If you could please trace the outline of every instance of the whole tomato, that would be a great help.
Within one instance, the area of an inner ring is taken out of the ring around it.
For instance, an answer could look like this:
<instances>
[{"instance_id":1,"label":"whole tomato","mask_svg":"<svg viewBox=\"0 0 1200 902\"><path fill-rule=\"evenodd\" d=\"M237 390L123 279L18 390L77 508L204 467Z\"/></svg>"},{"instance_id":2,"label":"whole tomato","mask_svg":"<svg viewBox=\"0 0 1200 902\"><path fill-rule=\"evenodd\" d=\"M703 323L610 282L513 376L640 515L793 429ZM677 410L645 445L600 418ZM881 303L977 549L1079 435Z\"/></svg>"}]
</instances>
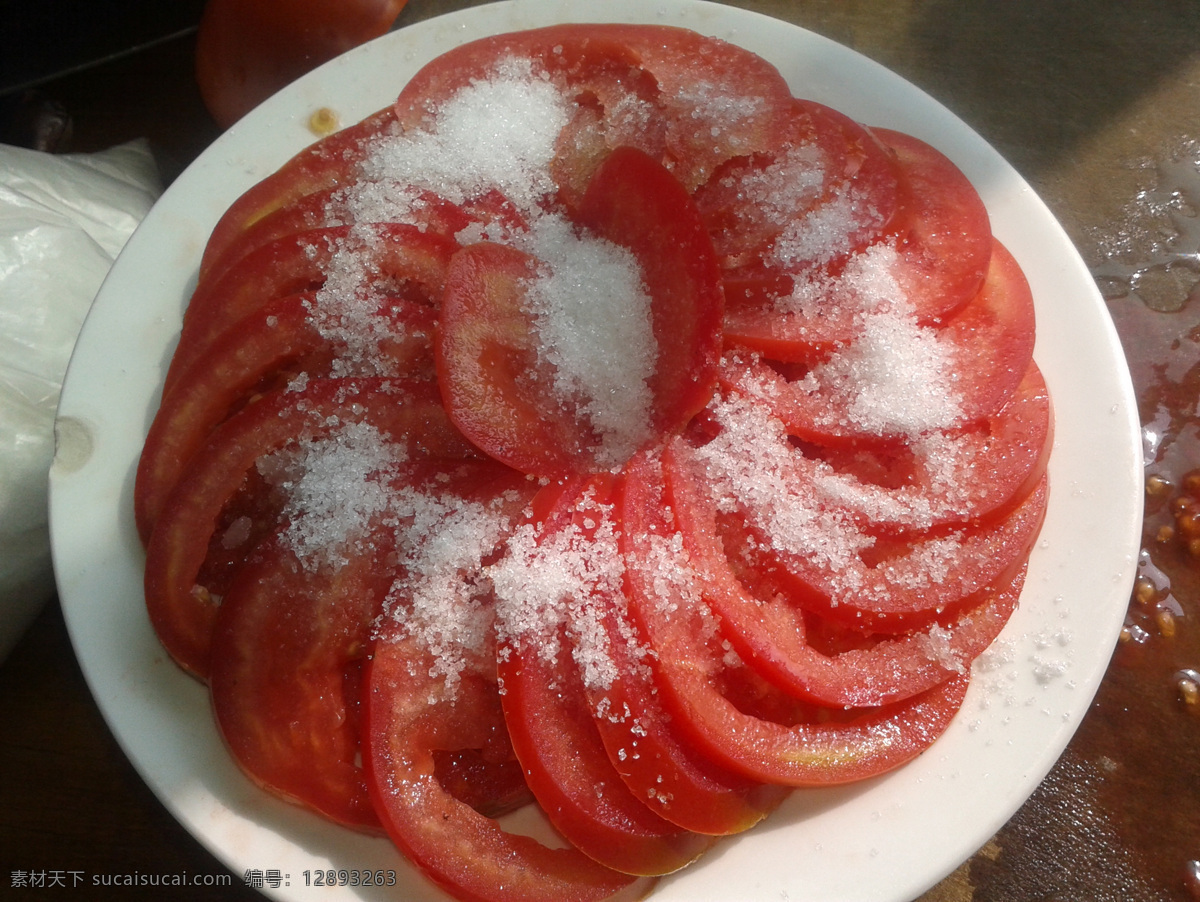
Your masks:
<instances>
[{"instance_id":1,"label":"whole tomato","mask_svg":"<svg viewBox=\"0 0 1200 902\"><path fill-rule=\"evenodd\" d=\"M204 103L220 126L227 127L279 89L324 62L387 31L405 5L406 0L209 0L201 20L196 46L196 75Z\"/></svg>"}]
</instances>

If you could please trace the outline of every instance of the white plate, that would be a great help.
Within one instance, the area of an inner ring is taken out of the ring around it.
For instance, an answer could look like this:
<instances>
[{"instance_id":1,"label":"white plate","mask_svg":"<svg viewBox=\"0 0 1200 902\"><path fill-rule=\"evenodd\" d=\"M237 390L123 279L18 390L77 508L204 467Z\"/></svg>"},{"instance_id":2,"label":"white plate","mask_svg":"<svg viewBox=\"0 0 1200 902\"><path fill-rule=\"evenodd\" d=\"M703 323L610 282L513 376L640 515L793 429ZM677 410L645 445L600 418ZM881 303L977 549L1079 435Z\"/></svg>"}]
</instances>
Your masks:
<instances>
[{"instance_id":1,"label":"white plate","mask_svg":"<svg viewBox=\"0 0 1200 902\"><path fill-rule=\"evenodd\" d=\"M740 44L775 62L799 94L823 101L864 122L908 131L934 144L956 161L981 190L996 233L1022 263L1032 285L1039 315L1036 355L1052 392L1057 416L1049 512L1019 609L978 672L963 709L944 737L921 758L888 776L848 788L799 792L779 812L745 836L724 842L701 863L660 883L655 900L911 900L970 856L1015 812L1058 758L1087 708L1114 648L1134 576L1140 536L1141 468L1139 429L1129 375L1114 329L1086 268L1058 224L1024 181L971 129L914 86L852 51L791 25L727 6L688 0L516 0L469 9L394 32L324 66L264 104L217 141L167 191L118 259L86 322L67 375L59 413L59 449L51 477L51 524L60 595L79 660L109 725L141 775L177 818L240 879L247 869L278 870L285 884L267 893L282 899L312 899L303 872L324 868L393 869L405 892L358 888L319 891L322 899L441 899L385 842L331 827L258 791L237 771L214 729L205 690L168 661L152 633L142 605L142 555L131 513L134 469L208 232L230 201L312 139L306 123L313 110L327 105L350 123L386 105L419 65L458 43L484 35L571 20L650 22L684 25Z\"/></svg>"}]
</instances>

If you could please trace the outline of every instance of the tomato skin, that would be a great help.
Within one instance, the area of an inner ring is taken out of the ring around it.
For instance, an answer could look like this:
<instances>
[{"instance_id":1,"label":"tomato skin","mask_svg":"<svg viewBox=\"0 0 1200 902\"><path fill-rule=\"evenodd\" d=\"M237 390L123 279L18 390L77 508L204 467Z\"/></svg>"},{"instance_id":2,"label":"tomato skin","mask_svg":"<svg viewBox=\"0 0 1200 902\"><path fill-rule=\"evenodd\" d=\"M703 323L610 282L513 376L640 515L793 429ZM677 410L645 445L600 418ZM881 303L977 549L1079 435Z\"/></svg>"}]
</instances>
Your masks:
<instances>
[{"instance_id":1,"label":"tomato skin","mask_svg":"<svg viewBox=\"0 0 1200 902\"><path fill-rule=\"evenodd\" d=\"M871 552L880 560L868 562L863 556L853 556L840 571L795 550L768 549L766 557L776 565L797 601L832 620L858 628L890 633L925 627L944 613L956 613L979 600L989 587L1010 580L1029 555L1044 519L1048 494L1045 476L1037 488L1002 521L975 528L966 528L948 539L937 535L877 542ZM949 559L938 563L942 573L922 560L926 556L938 557L944 541L950 542ZM749 525L752 532L762 537L760 526ZM856 584L848 589L847 580Z\"/></svg>"},{"instance_id":2,"label":"tomato skin","mask_svg":"<svg viewBox=\"0 0 1200 902\"><path fill-rule=\"evenodd\" d=\"M276 541L268 542L238 574L223 601L214 626L209 683L218 724L229 749L243 770L271 793L303 805L339 823L359 829L380 830L361 768L354 762L360 750L359 717L361 671L370 650L372 627L392 578L388 569L377 566L387 550L378 544L386 535L379 531L366 553L358 554L334 572L309 570Z\"/></svg>"},{"instance_id":3,"label":"tomato skin","mask_svg":"<svg viewBox=\"0 0 1200 902\"><path fill-rule=\"evenodd\" d=\"M727 835L746 831L773 810L787 794L783 788L746 780L697 753L665 711L645 662L633 662L626 637L635 632L628 615L626 601L594 596L593 603L599 608L615 673L610 687L587 689L589 703L608 757L632 792L665 819L687 830L712 835Z\"/></svg>"},{"instance_id":4,"label":"tomato skin","mask_svg":"<svg viewBox=\"0 0 1200 902\"><path fill-rule=\"evenodd\" d=\"M594 711L573 647L572 635L579 626L571 625L520 634L497 649L497 677L504 688L501 703L515 753L525 769L527 783L549 818L563 836L590 857L611 868L630 874L659 875L676 871L703 853L713 841L664 819L644 796L635 795L620 775L621 759L610 759L600 731L605 715ZM586 480L570 479L547 487L533 503L533 523L541 543L568 529L582 537L592 537L599 528L614 480L608 473ZM558 650L551 656L544 650L550 646Z\"/></svg>"},{"instance_id":5,"label":"tomato skin","mask_svg":"<svg viewBox=\"0 0 1200 902\"><path fill-rule=\"evenodd\" d=\"M896 156L901 177L902 198L894 229L902 262L896 274L907 295L914 300L918 319L921 323L941 322L968 303L981 290L993 252L989 215L976 188L952 162L932 146L910 135L875 127L872 131Z\"/></svg>"},{"instance_id":6,"label":"tomato skin","mask_svg":"<svg viewBox=\"0 0 1200 902\"><path fill-rule=\"evenodd\" d=\"M313 68L358 45L385 33L403 8L406 0L237 0L208 0L200 23L196 49L196 74L203 100L220 126L228 127L263 100Z\"/></svg>"},{"instance_id":7,"label":"tomato skin","mask_svg":"<svg viewBox=\"0 0 1200 902\"><path fill-rule=\"evenodd\" d=\"M632 615L657 653L655 671L660 693L680 725L703 752L726 766L752 779L799 787L837 784L868 778L896 767L922 752L941 734L963 701L968 679L956 676L908 700L825 722L799 722L789 726L739 709L717 686L725 667L722 648L707 642L708 628L684 599L681 589L656 576L653 536L668 537L671 533L662 493L662 475L655 460L639 454L626 469L618 505L624 525L623 548L628 566L645 574L638 584L650 590L631 592Z\"/></svg>"},{"instance_id":8,"label":"tomato skin","mask_svg":"<svg viewBox=\"0 0 1200 902\"><path fill-rule=\"evenodd\" d=\"M1053 415L1045 380L1036 364L1032 362L1010 400L995 413L963 428L933 433L912 444L874 443L829 446L810 442L792 456L792 479L817 486L836 472L845 479L827 491L829 505L846 510L865 533L884 536L914 534L994 521L1008 514L1033 491L1045 473L1053 443ZM771 392L782 378L763 363L739 363L722 372L726 392L760 398L768 407L781 397ZM788 408L783 404L774 411L788 417Z\"/></svg>"},{"instance_id":9,"label":"tomato skin","mask_svg":"<svg viewBox=\"0 0 1200 902\"><path fill-rule=\"evenodd\" d=\"M695 193L697 205L711 234L726 275L742 275L741 287L730 295L730 302L769 301L775 294L791 292L792 275L825 268L837 268L842 258L887 234L898 204L898 176L893 155L866 128L827 106L812 101L795 99L782 116L777 145L756 155L735 157L722 166ZM835 204L844 200L853 189L858 220L852 227L848 222L840 235L816 244L804 255L799 248L789 250L781 239L791 225L822 217ZM795 185L804 175L791 169L787 160L801 154L806 175L820 174L820 183ZM773 182L769 173L780 168L791 176L791 187ZM775 197L761 197L771 191Z\"/></svg>"},{"instance_id":10,"label":"tomato skin","mask_svg":"<svg viewBox=\"0 0 1200 902\"><path fill-rule=\"evenodd\" d=\"M896 246L898 260L889 270L921 326L944 323L973 300L983 286L993 255L993 241L988 213L975 187L950 160L931 146L915 138L892 131L864 128L856 143L874 153L850 153L864 161L852 185L866 184L872 207L880 209L878 227L849 236L847 251L859 251L876 242L887 242ZM756 254L742 248L726 272L728 303L726 344L762 354L770 359L792 363L815 361L853 339L860 328L855 312L835 305L817 317L800 316L777 308L776 300L792 293L791 275L802 277L819 267L799 265L792 269L771 260L765 246ZM827 270L835 276L846 259L841 256ZM890 166L878 160L878 153L890 157Z\"/></svg>"},{"instance_id":11,"label":"tomato skin","mask_svg":"<svg viewBox=\"0 0 1200 902\"><path fill-rule=\"evenodd\" d=\"M465 674L454 698L446 698L440 680L430 676L434 661L416 640L385 632L377 643L366 681L364 762L375 807L390 838L430 878L460 899L481 902L580 902L638 899L650 888L649 878L637 878L607 869L573 848L550 849L530 837L509 833L450 794L436 779L434 749L480 748L487 743L490 730L503 724L497 688L475 675Z\"/></svg>"},{"instance_id":12,"label":"tomato skin","mask_svg":"<svg viewBox=\"0 0 1200 902\"><path fill-rule=\"evenodd\" d=\"M573 845L601 864L622 872L650 876L670 873L692 862L711 845L711 839L683 829L663 819L629 789L616 770L602 742L573 662L547 662L536 646L506 645L498 659L497 672L505 691L501 699L516 754L525 770L528 784L552 823Z\"/></svg>"}]
</instances>

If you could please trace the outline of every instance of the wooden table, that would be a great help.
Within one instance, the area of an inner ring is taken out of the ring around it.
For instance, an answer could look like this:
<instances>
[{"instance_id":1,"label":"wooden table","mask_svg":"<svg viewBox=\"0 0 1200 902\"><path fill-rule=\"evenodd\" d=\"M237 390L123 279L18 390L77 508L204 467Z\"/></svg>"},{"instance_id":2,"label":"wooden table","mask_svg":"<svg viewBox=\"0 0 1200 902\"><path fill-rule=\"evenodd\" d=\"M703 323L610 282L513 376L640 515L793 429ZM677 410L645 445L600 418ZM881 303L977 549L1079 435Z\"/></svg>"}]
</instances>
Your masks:
<instances>
[{"instance_id":1,"label":"wooden table","mask_svg":"<svg viewBox=\"0 0 1200 902\"><path fill-rule=\"evenodd\" d=\"M939 0L743 0L734 4L794 22L861 51L930 92L991 141L1044 198L1102 280L1134 374L1150 459L1147 471L1177 486L1182 473L1200 465L1200 230L1192 227L1164 255L1164 205L1184 197L1191 217L1200 206L1200 56L1200 4L1179 0L1007 0L998 3ZM1200 898L1200 704L1185 702L1176 674L1185 667L1200 670L1200 560L1177 541L1159 541L1161 528L1171 524L1169 486L1149 496L1144 539L1153 591L1130 603L1130 640L1119 647L1093 706L1059 765L1008 825L921 902L1144 902ZM260 898L237 874L226 888L70 888L84 876L149 872L221 876L229 873L172 819L135 773L98 713L74 658L59 608L52 602L0 670L0 857L6 870L56 874L65 886L10 890L10 872L0 875L4 898L223 900ZM74 128L71 150L90 151L142 135L150 139L168 180L175 176L219 133L199 101L190 66L195 33L185 33L37 86L70 114ZM473 3L412 0L399 25Z\"/></svg>"}]
</instances>

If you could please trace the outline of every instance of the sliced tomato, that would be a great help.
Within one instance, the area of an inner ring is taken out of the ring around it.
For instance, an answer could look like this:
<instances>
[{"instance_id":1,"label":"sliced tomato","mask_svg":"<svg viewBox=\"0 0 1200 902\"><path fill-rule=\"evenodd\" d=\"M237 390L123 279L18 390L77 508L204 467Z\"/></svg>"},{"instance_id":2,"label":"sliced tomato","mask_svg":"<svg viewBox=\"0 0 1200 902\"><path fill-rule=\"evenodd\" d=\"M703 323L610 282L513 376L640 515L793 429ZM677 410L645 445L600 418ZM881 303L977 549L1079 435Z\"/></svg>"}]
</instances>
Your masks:
<instances>
[{"instance_id":1,"label":"sliced tomato","mask_svg":"<svg viewBox=\"0 0 1200 902\"><path fill-rule=\"evenodd\" d=\"M627 786L608 757L568 650L550 662L535 645L507 644L499 656L497 670L504 692L501 699L514 749L525 770L527 784L555 827L576 847L595 860L622 873L659 875L676 871L704 853L712 840L681 828L658 815Z\"/></svg>"},{"instance_id":2,"label":"sliced tomato","mask_svg":"<svg viewBox=\"0 0 1200 902\"><path fill-rule=\"evenodd\" d=\"M723 631L743 660L766 679L791 694L822 704L841 707L879 706L912 697L966 671L972 660L994 640L1015 608L1025 570L984 591L976 602L942 622L900 635L884 634L833 655L825 653L810 643L804 611L789 599L764 562L742 552L747 544L740 535L729 542L719 524L716 505L697 481L695 470L678 456L676 447L665 455L665 499L673 512L690 562L700 572L704 598L719 620Z\"/></svg>"},{"instance_id":3,"label":"sliced tomato","mask_svg":"<svg viewBox=\"0 0 1200 902\"><path fill-rule=\"evenodd\" d=\"M555 366L544 356L535 316L526 302L528 286L538 271L536 259L511 247L483 243L465 248L452 259L442 302L436 354L439 379L447 409L459 428L490 455L524 472L552 477L602 468L603 438L574 399L563 399L555 385ZM581 208L580 219L604 238L629 248L639 264L643 285L650 298L650 317L657 360L648 384L651 396L645 432L651 436L680 430L707 402L715 385L722 300L710 243L685 192L666 170L638 150L614 151L597 174Z\"/></svg>"},{"instance_id":4,"label":"sliced tomato","mask_svg":"<svg viewBox=\"0 0 1200 902\"><path fill-rule=\"evenodd\" d=\"M627 147L615 149L589 184L578 214L579 221L600 236L630 250L639 265L644 285L651 298L652 326L658 354L650 386L654 402L651 412L652 428L661 435L677 431L707 404L716 386L716 373L721 350L723 303L719 271L708 233L691 199L679 183L646 153Z\"/></svg>"},{"instance_id":5,"label":"sliced tomato","mask_svg":"<svg viewBox=\"0 0 1200 902\"><path fill-rule=\"evenodd\" d=\"M727 276L733 273L736 290L729 295L731 307L753 301L763 303L792 288L792 274L828 267L884 235L897 211L899 179L893 157L869 130L830 108L812 101L794 100L786 115L777 146L757 155L734 157L694 194Z\"/></svg>"},{"instance_id":6,"label":"sliced tomato","mask_svg":"<svg viewBox=\"0 0 1200 902\"><path fill-rule=\"evenodd\" d=\"M885 535L937 532L1004 516L1033 490L1045 473L1053 441L1053 421L1049 396L1041 372L1033 362L1013 396L997 413L961 429L928 433L912 443L824 447L792 440L785 452L788 459L783 477L832 508L846 511L864 532ZM761 364L746 366L739 375L729 374L728 389L745 397L762 398L764 386L775 384L776 375Z\"/></svg>"},{"instance_id":7,"label":"sliced tomato","mask_svg":"<svg viewBox=\"0 0 1200 902\"><path fill-rule=\"evenodd\" d=\"M239 254L236 247L247 229L280 208L321 191L352 183L357 176L358 167L375 138L387 131L395 120L395 109L388 107L304 148L271 174L249 188L222 214L208 240L200 263L200 279L204 280L228 253Z\"/></svg>"},{"instance_id":8,"label":"sliced tomato","mask_svg":"<svg viewBox=\"0 0 1200 902\"><path fill-rule=\"evenodd\" d=\"M773 146L779 124L775 114L791 102L790 90L779 72L762 58L732 44L677 27L572 23L485 38L465 44L432 61L408 83L396 102L397 118L408 127L429 127L442 103L462 88L492 76L498 62L510 56L532 60L534 77L546 77L557 85L568 106L569 123L552 170L570 208L609 150L625 145L636 146L669 168L689 191L704 183L715 168L731 157L755 153Z\"/></svg>"},{"instance_id":9,"label":"sliced tomato","mask_svg":"<svg viewBox=\"0 0 1200 902\"><path fill-rule=\"evenodd\" d=\"M353 246L368 281L386 295L403 296L409 291L415 299L434 300L441 292L449 259L458 246L450 239L403 224L379 224L372 227L370 240L344 226L323 228L287 236L251 252L218 278L194 294L185 313L180 340L167 373L165 390L170 392L181 372L206 355L221 334L270 301L296 293L319 290L326 282L326 269L340 248Z\"/></svg>"},{"instance_id":10,"label":"sliced tomato","mask_svg":"<svg viewBox=\"0 0 1200 902\"><path fill-rule=\"evenodd\" d=\"M378 565L387 557L386 531L380 531L340 568L309 568L274 541L239 572L217 615L211 647L210 689L218 725L234 758L251 778L273 794L305 806L337 822L361 829L380 829L359 760L361 673L372 646L372 626L392 579L389 569Z\"/></svg>"},{"instance_id":11,"label":"sliced tomato","mask_svg":"<svg viewBox=\"0 0 1200 902\"><path fill-rule=\"evenodd\" d=\"M447 792L485 817L498 818L535 802L528 788L519 762L512 753L507 734L501 725L494 725L490 736L480 749L434 750L434 776ZM492 740L501 736L507 753L499 756L494 749L499 743Z\"/></svg>"},{"instance_id":12,"label":"sliced tomato","mask_svg":"<svg viewBox=\"0 0 1200 902\"><path fill-rule=\"evenodd\" d=\"M894 274L915 309L918 320L923 323L943 321L967 304L981 289L994 251L989 215L976 188L952 161L932 146L912 136L888 129L872 128L873 133L895 154L900 174L901 201L894 230L901 261Z\"/></svg>"},{"instance_id":13,"label":"sliced tomato","mask_svg":"<svg viewBox=\"0 0 1200 902\"><path fill-rule=\"evenodd\" d=\"M312 321L313 293L283 297L248 315L215 341L209 354L193 362L164 397L150 427L139 462L134 491L135 516L143 543L147 540L166 496L211 431L251 395L283 387L297 377L329 378L334 359L345 359L346 349L322 335ZM380 319L388 323L394 334L380 337L379 356L361 362L363 370L386 370L388 376L398 378L433 378L432 341L435 313L430 307L403 299L385 300Z\"/></svg>"},{"instance_id":14,"label":"sliced tomato","mask_svg":"<svg viewBox=\"0 0 1200 902\"><path fill-rule=\"evenodd\" d=\"M826 708L804 715L804 707L754 685L747 674L729 671L727 650L711 639L716 633L694 601L695 585L688 586L673 555L669 571L662 566L662 543L670 543L673 532L663 493L662 475L653 459L639 454L627 467L618 506L624 527L622 538L627 567L637 575L629 598L634 618L654 648L656 681L665 704L701 750L727 767L754 779L792 786L832 785L867 778L895 768L924 751L942 733L963 700L968 679L956 676L925 692L893 705L841 712Z\"/></svg>"},{"instance_id":15,"label":"sliced tomato","mask_svg":"<svg viewBox=\"0 0 1200 902\"><path fill-rule=\"evenodd\" d=\"M502 245L483 243L462 249L452 258L440 314L440 329L434 346L439 383L446 408L458 427L487 454L524 472L553 474L587 469L595 439L584 420L561 411L539 359L535 336L523 304L527 283L535 274L536 260L524 252Z\"/></svg>"},{"instance_id":16,"label":"sliced tomato","mask_svg":"<svg viewBox=\"0 0 1200 902\"><path fill-rule=\"evenodd\" d=\"M1048 492L1044 476L1042 482L1010 515L996 523L943 536L887 540L878 538L860 552L825 560L795 548L763 550L787 578L790 593L801 603L829 618L862 629L891 632L924 627L944 614L956 615L966 605L978 602L989 587L1011 579L1031 551L1044 517ZM761 539L766 524L749 522L750 530Z\"/></svg>"},{"instance_id":17,"label":"sliced tomato","mask_svg":"<svg viewBox=\"0 0 1200 902\"><path fill-rule=\"evenodd\" d=\"M496 685L466 673L453 696L447 696L430 653L414 639L386 633L377 641L366 684L364 762L375 807L390 838L429 878L460 899L482 902L588 902L605 899L639 899L651 886L649 879L624 875L602 866L574 848L551 848L528 836L510 833L451 794L437 779L436 752L484 748L493 732L504 728L504 722Z\"/></svg>"},{"instance_id":18,"label":"sliced tomato","mask_svg":"<svg viewBox=\"0 0 1200 902\"><path fill-rule=\"evenodd\" d=\"M502 705L515 752L525 769L528 785L553 824L572 844L597 861L622 872L651 875L674 872L701 854L712 841L661 817L651 799L633 793L620 774L622 763L609 757L598 726L604 718L594 718L584 677L576 657L596 655L604 660L595 664L607 671L610 651L576 644L581 633L591 630L578 622L531 628L522 623L518 634L504 642L497 652L497 674L503 688ZM601 527L613 477L606 474L591 480L568 480L560 485L551 484L533 504L534 523L539 543L551 543L563 537L572 544L588 546ZM586 606L592 610L597 600L589 597Z\"/></svg>"},{"instance_id":19,"label":"sliced tomato","mask_svg":"<svg viewBox=\"0 0 1200 902\"><path fill-rule=\"evenodd\" d=\"M828 256L830 247L841 247L842 253L865 250L874 240L895 248L896 255L886 273L920 325L941 324L965 306L980 292L993 257L993 240L987 211L976 189L949 159L926 143L890 130L870 129L871 143L859 144L894 158L890 168L868 154L864 170L843 184L842 195L811 212L812 226L790 239L786 232L769 251L733 257L734 264L726 273L727 301L726 344L757 352L771 359L792 363L814 361L856 338L863 310L856 304L847 304L845 283L839 280L840 262L825 274L804 263L798 252L812 245ZM880 226L846 232L846 226L865 214L848 215L856 204L877 215L866 218ZM822 298L794 304L787 299L805 280L824 279L803 287L802 296L815 290L824 293ZM775 202L768 200L753 208L772 210ZM807 234L826 236L819 241ZM797 251L786 252L790 242Z\"/></svg>"},{"instance_id":20,"label":"sliced tomato","mask_svg":"<svg viewBox=\"0 0 1200 902\"><path fill-rule=\"evenodd\" d=\"M423 383L393 383L386 380L332 380L312 380L301 393L281 389L246 406L214 431L196 457L196 461L166 499L147 546L145 593L150 619L163 646L185 670L204 679L208 674L211 633L220 602L206 586L196 584L224 507L236 495L260 458L301 438L322 435L345 423L367 420L418 456L452 459L467 459L476 453L447 420L434 389ZM273 511L270 503L254 504L255 529L270 528Z\"/></svg>"},{"instance_id":21,"label":"sliced tomato","mask_svg":"<svg viewBox=\"0 0 1200 902\"><path fill-rule=\"evenodd\" d=\"M640 66L654 78L658 100L666 118L666 156L662 161L689 192L704 184L721 164L732 158L754 154L777 147L782 114L792 102L789 86L776 68L761 57L731 43L686 29L665 26L608 26L607 35L630 46L638 55Z\"/></svg>"},{"instance_id":22,"label":"sliced tomato","mask_svg":"<svg viewBox=\"0 0 1200 902\"><path fill-rule=\"evenodd\" d=\"M453 239L471 224L485 226L496 224L510 231L522 230L527 224L510 202L498 192L492 191L457 204L448 201L429 191L413 189L407 200L397 199L393 207L384 211L365 213L355 211L348 203L347 187L341 184L297 198L244 228L236 241L219 259L202 266L196 291L203 292L209 283L220 278L227 270L253 251L288 236L321 228L368 222L393 222L414 225L422 232Z\"/></svg>"},{"instance_id":23,"label":"sliced tomato","mask_svg":"<svg viewBox=\"0 0 1200 902\"><path fill-rule=\"evenodd\" d=\"M742 832L761 820L787 796L783 788L751 781L720 766L696 752L662 706L649 668L653 651L642 644L629 615L626 593L602 586L593 591L588 602L604 652L608 677L604 685L584 685L588 705L611 764L636 798L670 823L699 834L722 835ZM605 513L614 486L608 484L601 489L606 497L603 505L588 504L577 518L583 520L585 532L593 532L602 525L597 517L612 518L612 513ZM579 497L597 485L594 479L576 490ZM556 509L570 511L571 500L560 498Z\"/></svg>"},{"instance_id":24,"label":"sliced tomato","mask_svg":"<svg viewBox=\"0 0 1200 902\"><path fill-rule=\"evenodd\" d=\"M951 319L927 332L945 361L930 377L942 380L938 385L914 384L910 402L919 408L922 398L946 399L955 404L954 416L941 428L961 427L994 417L1012 397L1031 366L1035 337L1035 314L1031 290L1019 265L1004 247L995 241L987 278L979 293ZM822 380L821 362L794 375L787 367L757 367L754 380L744 380L745 366L737 363L721 372L724 386L752 390L774 413L796 438L825 447L902 442L911 438L901 426L883 426L855 417L853 407L863 388L862 381ZM853 353L853 343L838 353Z\"/></svg>"}]
</instances>

